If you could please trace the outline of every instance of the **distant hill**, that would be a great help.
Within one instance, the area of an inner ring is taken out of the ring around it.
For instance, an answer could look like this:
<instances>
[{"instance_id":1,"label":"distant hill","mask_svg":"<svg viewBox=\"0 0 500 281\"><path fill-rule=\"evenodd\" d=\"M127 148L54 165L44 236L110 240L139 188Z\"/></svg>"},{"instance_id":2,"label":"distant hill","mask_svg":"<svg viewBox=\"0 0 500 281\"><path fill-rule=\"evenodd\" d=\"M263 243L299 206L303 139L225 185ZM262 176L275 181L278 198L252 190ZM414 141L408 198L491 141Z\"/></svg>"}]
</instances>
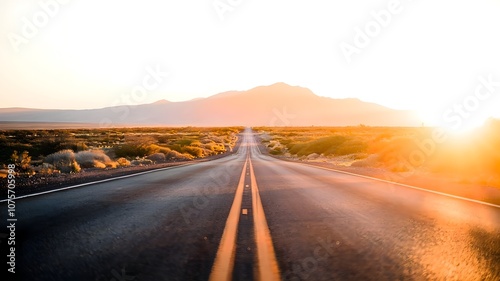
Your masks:
<instances>
[{"instance_id":1,"label":"distant hill","mask_svg":"<svg viewBox=\"0 0 500 281\"><path fill-rule=\"evenodd\" d=\"M210 97L181 102L171 102L163 100L154 103L134 106L121 106L84 110L52 110L17 108L10 108L0 109L0 122L45 122L92 123L104 126L140 125L191 126L231 126L235 125L250 126L343 126L363 124L373 126L419 126L420 122L412 111L395 110L377 104L364 102L357 99L336 99L318 96L306 88L293 86L283 83L277 83L269 86L261 86L245 91L233 91L221 93Z\"/></svg>"}]
</instances>

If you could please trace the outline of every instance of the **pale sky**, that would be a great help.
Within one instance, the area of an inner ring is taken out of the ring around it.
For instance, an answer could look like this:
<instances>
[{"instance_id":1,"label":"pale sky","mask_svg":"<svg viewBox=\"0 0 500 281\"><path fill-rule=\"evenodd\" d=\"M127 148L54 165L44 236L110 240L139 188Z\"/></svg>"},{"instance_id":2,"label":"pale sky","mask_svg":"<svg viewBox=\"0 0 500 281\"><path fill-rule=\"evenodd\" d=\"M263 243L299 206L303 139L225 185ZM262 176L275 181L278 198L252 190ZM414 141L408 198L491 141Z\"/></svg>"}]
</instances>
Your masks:
<instances>
[{"instance_id":1,"label":"pale sky","mask_svg":"<svg viewBox=\"0 0 500 281\"><path fill-rule=\"evenodd\" d=\"M47 0L33 1L1 0L0 5L0 77L1 107L60 108L69 109L96 108L129 103L136 104L153 102L162 99L180 101L203 97L230 90L246 90L257 86L283 82L308 88L318 95L336 98L353 97L397 109L416 109L426 122L439 123L444 113L466 100L471 118L479 122L490 116L500 117L500 88L495 81L500 81L500 0L457 1L403 0L316 1L278 0L226 0L184 1L148 0L138 1L116 0ZM494 82L490 96L486 97L487 87L482 86L480 77ZM156 81L148 75L154 68L161 72ZM475 90L483 91L482 99L474 98ZM146 79L149 90L138 91Z\"/></svg>"}]
</instances>

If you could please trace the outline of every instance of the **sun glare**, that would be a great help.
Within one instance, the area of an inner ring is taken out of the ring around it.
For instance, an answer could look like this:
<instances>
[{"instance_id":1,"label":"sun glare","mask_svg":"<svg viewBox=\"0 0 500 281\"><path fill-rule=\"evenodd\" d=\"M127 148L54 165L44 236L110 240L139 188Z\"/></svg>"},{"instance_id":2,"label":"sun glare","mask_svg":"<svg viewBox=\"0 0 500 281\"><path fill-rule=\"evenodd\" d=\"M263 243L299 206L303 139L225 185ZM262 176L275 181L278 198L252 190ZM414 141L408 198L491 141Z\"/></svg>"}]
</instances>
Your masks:
<instances>
[{"instance_id":1,"label":"sun glare","mask_svg":"<svg viewBox=\"0 0 500 281\"><path fill-rule=\"evenodd\" d=\"M441 128L451 136L462 136L467 135L479 128L484 126L488 119L492 117L488 111L482 112L459 112L443 111L427 109L423 109L416 112L418 117L422 122L422 125L428 127L436 127Z\"/></svg>"},{"instance_id":2,"label":"sun glare","mask_svg":"<svg viewBox=\"0 0 500 281\"><path fill-rule=\"evenodd\" d=\"M456 121L458 122L452 124L448 123L442 124L438 127L442 128L452 136L458 137L465 136L469 135L479 128L480 128L485 125L486 120L482 118L477 118L475 119L463 120L460 122Z\"/></svg>"}]
</instances>

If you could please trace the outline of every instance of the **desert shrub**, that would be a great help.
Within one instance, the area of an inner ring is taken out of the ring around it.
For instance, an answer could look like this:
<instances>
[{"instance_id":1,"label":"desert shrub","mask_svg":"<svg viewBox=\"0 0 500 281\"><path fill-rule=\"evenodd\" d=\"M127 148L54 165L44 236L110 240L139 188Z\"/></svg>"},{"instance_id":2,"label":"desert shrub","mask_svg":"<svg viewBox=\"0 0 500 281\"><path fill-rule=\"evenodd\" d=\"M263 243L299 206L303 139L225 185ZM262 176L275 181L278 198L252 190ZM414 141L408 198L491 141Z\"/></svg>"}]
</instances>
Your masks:
<instances>
[{"instance_id":1,"label":"desert shrub","mask_svg":"<svg viewBox=\"0 0 500 281\"><path fill-rule=\"evenodd\" d=\"M143 157L149 154L155 153L157 151L152 151L149 147L149 145L133 144L124 144L114 148L115 155L118 157Z\"/></svg>"},{"instance_id":2,"label":"desert shrub","mask_svg":"<svg viewBox=\"0 0 500 281\"><path fill-rule=\"evenodd\" d=\"M55 153L48 155L44 160L44 162L52 165L57 168L70 166L73 161L75 161L75 155L73 151L71 150L62 150Z\"/></svg>"},{"instance_id":3,"label":"desert shrub","mask_svg":"<svg viewBox=\"0 0 500 281\"><path fill-rule=\"evenodd\" d=\"M92 150L90 151L82 151L75 154L75 160L79 163L82 168L94 168L92 167L98 168L113 167L113 163L109 157L101 150Z\"/></svg>"},{"instance_id":4,"label":"desert shrub","mask_svg":"<svg viewBox=\"0 0 500 281\"><path fill-rule=\"evenodd\" d=\"M141 157L146 155L147 151L140 145L127 144L123 144L114 148L115 155L118 157L134 157L138 156Z\"/></svg>"},{"instance_id":5,"label":"desert shrub","mask_svg":"<svg viewBox=\"0 0 500 281\"><path fill-rule=\"evenodd\" d=\"M195 140L189 139L181 139L177 141L176 140L176 144L180 146L187 146L191 145L191 143Z\"/></svg>"},{"instance_id":6,"label":"desert shrub","mask_svg":"<svg viewBox=\"0 0 500 281\"><path fill-rule=\"evenodd\" d=\"M282 138L284 139L280 139L280 143L283 145L287 146L293 142L293 141L292 139Z\"/></svg>"},{"instance_id":7,"label":"desert shrub","mask_svg":"<svg viewBox=\"0 0 500 281\"><path fill-rule=\"evenodd\" d=\"M133 166L137 166L150 165L154 164L152 160L143 158L139 158L141 159L136 159L132 161L131 160L131 165Z\"/></svg>"},{"instance_id":8,"label":"desert shrub","mask_svg":"<svg viewBox=\"0 0 500 281\"><path fill-rule=\"evenodd\" d=\"M165 135L158 135L160 136L156 136L157 141L160 143L164 143L164 144L169 142L169 140L175 138L175 136Z\"/></svg>"},{"instance_id":9,"label":"desert shrub","mask_svg":"<svg viewBox=\"0 0 500 281\"><path fill-rule=\"evenodd\" d=\"M146 159L152 160L154 162L164 162L166 159L165 155L166 154L158 152L160 153L155 153L147 156Z\"/></svg>"},{"instance_id":10,"label":"desert shrub","mask_svg":"<svg viewBox=\"0 0 500 281\"><path fill-rule=\"evenodd\" d=\"M287 146L291 154L295 154L298 156L305 156L313 153L322 154L326 156L331 155L337 155L337 156L363 152L367 149L367 145L359 140L355 140L339 135L330 136L324 137L309 141L296 143L290 142Z\"/></svg>"},{"instance_id":11,"label":"desert shrub","mask_svg":"<svg viewBox=\"0 0 500 281\"><path fill-rule=\"evenodd\" d=\"M101 150L91 150L89 151L82 151L75 154L75 159L80 163L89 162L93 160L96 160L104 163L109 162L112 160Z\"/></svg>"},{"instance_id":12,"label":"desert shrub","mask_svg":"<svg viewBox=\"0 0 500 281\"><path fill-rule=\"evenodd\" d=\"M70 162L69 165L62 166L56 167L63 173L78 173L81 171L81 167L80 166L77 162L73 160L73 161Z\"/></svg>"},{"instance_id":13,"label":"desert shrub","mask_svg":"<svg viewBox=\"0 0 500 281\"><path fill-rule=\"evenodd\" d=\"M115 147L114 150L116 157L127 157L131 158L138 157L143 157L157 153L168 153L170 150L170 148L159 146L155 144L126 144Z\"/></svg>"},{"instance_id":14,"label":"desert shrub","mask_svg":"<svg viewBox=\"0 0 500 281\"><path fill-rule=\"evenodd\" d=\"M178 152L178 151L173 150L166 154L166 158L169 160L192 160L193 158L193 156L189 154L183 153Z\"/></svg>"},{"instance_id":15,"label":"desert shrub","mask_svg":"<svg viewBox=\"0 0 500 281\"><path fill-rule=\"evenodd\" d=\"M407 136L401 136L386 140L380 141L376 143L372 143L369 149L370 152L377 155L377 160L378 164L391 170L395 172L403 172L407 171L412 167L406 163L411 155L417 148L414 138Z\"/></svg>"},{"instance_id":16,"label":"desert shrub","mask_svg":"<svg viewBox=\"0 0 500 281\"><path fill-rule=\"evenodd\" d=\"M151 145L152 152L153 151L155 151L155 153L161 153L165 154L171 151L171 149L170 148L156 145Z\"/></svg>"},{"instance_id":17,"label":"desert shrub","mask_svg":"<svg viewBox=\"0 0 500 281\"><path fill-rule=\"evenodd\" d=\"M104 169L105 168L108 166L102 162L95 160L94 160L91 166L91 167Z\"/></svg>"},{"instance_id":18,"label":"desert shrub","mask_svg":"<svg viewBox=\"0 0 500 281\"><path fill-rule=\"evenodd\" d=\"M269 151L270 154L275 155L279 155L283 153L282 149L280 147L276 147Z\"/></svg>"},{"instance_id":19,"label":"desert shrub","mask_svg":"<svg viewBox=\"0 0 500 281\"><path fill-rule=\"evenodd\" d=\"M203 144L199 141L192 141L190 145L190 146L201 147L202 145Z\"/></svg>"},{"instance_id":20,"label":"desert shrub","mask_svg":"<svg viewBox=\"0 0 500 281\"><path fill-rule=\"evenodd\" d=\"M50 163L43 163L40 165L35 167L35 172L39 173L37 174L47 175L51 175L51 174L59 172L54 166L49 164Z\"/></svg>"},{"instance_id":21,"label":"desert shrub","mask_svg":"<svg viewBox=\"0 0 500 281\"><path fill-rule=\"evenodd\" d=\"M182 148L182 151L191 155L197 158L200 158L204 156L204 152L202 148L191 146L186 146Z\"/></svg>"},{"instance_id":22,"label":"desert shrub","mask_svg":"<svg viewBox=\"0 0 500 281\"><path fill-rule=\"evenodd\" d=\"M368 146L364 143L360 141L347 141L338 146L333 150L332 149L332 154L339 155L346 155L360 153L366 151L367 147Z\"/></svg>"},{"instance_id":23,"label":"desert shrub","mask_svg":"<svg viewBox=\"0 0 500 281\"><path fill-rule=\"evenodd\" d=\"M119 166L124 167L130 166L131 164L131 162L125 158L122 157L118 159L117 158L116 162Z\"/></svg>"},{"instance_id":24,"label":"desert shrub","mask_svg":"<svg viewBox=\"0 0 500 281\"><path fill-rule=\"evenodd\" d=\"M202 148L209 151L214 152L215 152L214 154L220 153L221 152L225 152L226 150L224 144L218 144L214 142L210 141L212 142L206 143L201 145L201 149Z\"/></svg>"},{"instance_id":25,"label":"desert shrub","mask_svg":"<svg viewBox=\"0 0 500 281\"><path fill-rule=\"evenodd\" d=\"M19 170L24 173L29 173L33 172L33 168L31 165L31 156L29 156L29 152L25 150L26 151L23 151L21 155L18 155L18 153L15 149L13 153L11 156L11 160L13 160Z\"/></svg>"},{"instance_id":26,"label":"desert shrub","mask_svg":"<svg viewBox=\"0 0 500 281\"><path fill-rule=\"evenodd\" d=\"M69 168L70 168L70 173L79 173L81 171L81 167L80 166L76 161L72 161Z\"/></svg>"},{"instance_id":27,"label":"desert shrub","mask_svg":"<svg viewBox=\"0 0 500 281\"><path fill-rule=\"evenodd\" d=\"M75 153L71 150L64 150L48 155L44 160L44 162L50 164L60 171L64 173L77 173L81 171L81 167L77 162L75 158Z\"/></svg>"}]
</instances>

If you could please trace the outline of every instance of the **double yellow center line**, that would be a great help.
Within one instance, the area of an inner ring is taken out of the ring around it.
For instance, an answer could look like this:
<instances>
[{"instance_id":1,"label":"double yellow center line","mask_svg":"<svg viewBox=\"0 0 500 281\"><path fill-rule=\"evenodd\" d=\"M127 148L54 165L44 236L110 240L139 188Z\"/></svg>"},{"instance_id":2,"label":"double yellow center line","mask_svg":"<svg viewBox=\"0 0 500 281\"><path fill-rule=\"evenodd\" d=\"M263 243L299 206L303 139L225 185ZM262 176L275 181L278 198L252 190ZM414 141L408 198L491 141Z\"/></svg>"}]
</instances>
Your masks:
<instances>
[{"instance_id":1,"label":"double yellow center line","mask_svg":"<svg viewBox=\"0 0 500 281\"><path fill-rule=\"evenodd\" d=\"M257 249L256 264L255 271L257 280L264 281L280 280L280 274L271 237L260 197L251 159L248 154L240 177L235 195L219 246L209 280L212 281L227 281L232 280L233 271L235 260L235 256L239 219L240 218L246 170L249 166L250 173L252 200L252 208L254 231L255 241Z\"/></svg>"}]
</instances>

